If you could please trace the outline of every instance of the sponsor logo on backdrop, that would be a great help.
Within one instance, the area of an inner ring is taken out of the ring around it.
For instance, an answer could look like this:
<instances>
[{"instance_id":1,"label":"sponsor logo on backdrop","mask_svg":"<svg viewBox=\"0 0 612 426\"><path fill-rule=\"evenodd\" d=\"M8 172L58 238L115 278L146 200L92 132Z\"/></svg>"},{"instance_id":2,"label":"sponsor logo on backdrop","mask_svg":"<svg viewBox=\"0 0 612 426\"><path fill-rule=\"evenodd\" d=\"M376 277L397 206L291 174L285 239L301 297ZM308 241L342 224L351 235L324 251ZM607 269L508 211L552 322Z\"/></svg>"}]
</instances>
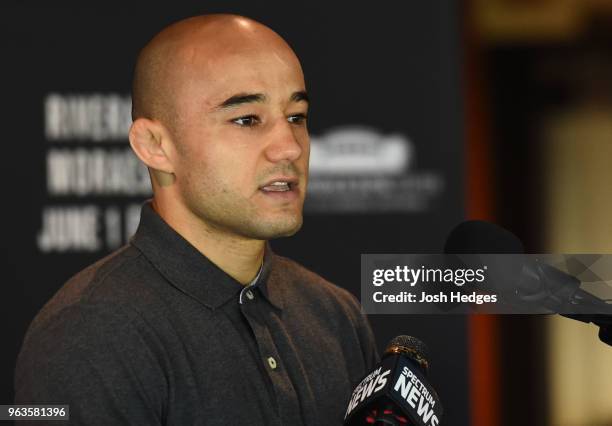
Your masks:
<instances>
[{"instance_id":1,"label":"sponsor logo on backdrop","mask_svg":"<svg viewBox=\"0 0 612 426\"><path fill-rule=\"evenodd\" d=\"M50 93L44 100L44 124L46 144L46 201L41 214L41 228L37 237L37 247L43 252L91 252L115 249L125 242L134 232L138 223L141 202L150 196L150 184L147 169L132 152L127 142L127 135L131 121L131 100L128 95L88 93ZM329 130L321 135L311 135L310 179L305 212L317 214L393 212L423 212L428 210L432 201L440 197L444 184L441 174L418 169L414 143L402 133L383 133L375 129L363 126L344 126Z\"/></svg>"},{"instance_id":2,"label":"sponsor logo on backdrop","mask_svg":"<svg viewBox=\"0 0 612 426\"><path fill-rule=\"evenodd\" d=\"M417 169L415 146L407 136L399 133L385 134L375 129L363 126L343 126L330 130L319 136L311 135L310 179L305 209L307 213L337 213L424 212L428 210L432 202L439 197L443 190L444 182L440 173Z\"/></svg>"}]
</instances>

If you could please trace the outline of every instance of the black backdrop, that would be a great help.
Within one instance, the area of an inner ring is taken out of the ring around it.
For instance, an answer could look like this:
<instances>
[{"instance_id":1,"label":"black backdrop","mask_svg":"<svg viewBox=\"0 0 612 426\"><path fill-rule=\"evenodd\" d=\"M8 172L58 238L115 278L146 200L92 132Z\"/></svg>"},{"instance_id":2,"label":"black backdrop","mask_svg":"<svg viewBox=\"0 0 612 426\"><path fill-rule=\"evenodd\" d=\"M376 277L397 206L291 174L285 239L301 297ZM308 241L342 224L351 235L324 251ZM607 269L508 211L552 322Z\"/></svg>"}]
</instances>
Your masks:
<instances>
[{"instance_id":1,"label":"black backdrop","mask_svg":"<svg viewBox=\"0 0 612 426\"><path fill-rule=\"evenodd\" d=\"M62 97L128 96L134 59L139 49L161 28L181 18L202 13L229 12L249 16L272 27L294 47L303 64L312 103L309 124L313 140L324 141L332 129L367 128L381 137L369 145L383 144L388 135L398 135L410 150L408 164L399 176L383 177L389 185L347 197L342 206L333 206L322 199L310 205L303 229L294 237L273 242L273 249L296 260L359 296L360 253L440 252L447 231L463 218L463 152L460 80L459 11L454 2L424 0L407 2L344 3L338 2L261 3L242 1L194 1L164 6L99 2L93 6L48 4L38 7L6 4L0 5L2 72L2 221L5 229L2 241L2 342L0 378L0 404L13 401L12 379L16 355L27 326L34 315L68 277L108 252L113 246L105 243L94 249L43 249L40 240L45 212L53 209L95 207L100 217L109 208L119 212L122 233L128 232L124 210L146 198L143 193L103 193L53 192L49 185L49 160L54 150L111 151L124 149L128 139L91 140L76 137L54 140L44 131L50 115L44 104L52 93ZM411 334L427 342L432 352L432 378L446 408L446 425L469 425L466 317L370 316L381 349L396 334ZM320 182L342 182L347 177L325 175ZM429 176L433 181L426 189L416 184ZM361 183L369 177L355 177Z\"/></svg>"}]
</instances>

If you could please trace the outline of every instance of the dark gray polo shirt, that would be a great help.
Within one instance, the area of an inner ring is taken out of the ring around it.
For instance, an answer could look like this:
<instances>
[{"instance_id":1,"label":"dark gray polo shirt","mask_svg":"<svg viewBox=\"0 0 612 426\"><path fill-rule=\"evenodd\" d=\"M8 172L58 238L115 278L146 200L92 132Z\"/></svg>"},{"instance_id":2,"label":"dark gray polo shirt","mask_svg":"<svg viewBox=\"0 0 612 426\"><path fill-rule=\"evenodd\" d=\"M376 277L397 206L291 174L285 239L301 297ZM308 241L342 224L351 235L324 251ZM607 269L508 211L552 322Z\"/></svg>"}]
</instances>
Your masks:
<instances>
[{"instance_id":1,"label":"dark gray polo shirt","mask_svg":"<svg viewBox=\"0 0 612 426\"><path fill-rule=\"evenodd\" d=\"M266 251L265 261L256 284L245 288L206 258L171 228L147 204L143 207L139 229L129 245L84 270L67 282L36 316L25 338L18 360L15 379L16 403L55 403L70 404L71 423L87 425L291 425L340 425L353 387L378 360L373 335L353 296L290 260Z\"/></svg>"}]
</instances>

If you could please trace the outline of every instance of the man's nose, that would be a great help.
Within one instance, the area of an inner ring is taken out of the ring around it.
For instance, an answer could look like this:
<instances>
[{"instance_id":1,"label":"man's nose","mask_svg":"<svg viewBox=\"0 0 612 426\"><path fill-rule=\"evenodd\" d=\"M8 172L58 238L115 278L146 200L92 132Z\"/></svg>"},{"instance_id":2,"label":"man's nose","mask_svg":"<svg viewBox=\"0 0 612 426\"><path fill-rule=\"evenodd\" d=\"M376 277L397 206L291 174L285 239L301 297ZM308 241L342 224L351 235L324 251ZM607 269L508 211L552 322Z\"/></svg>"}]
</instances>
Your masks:
<instances>
[{"instance_id":1,"label":"man's nose","mask_svg":"<svg viewBox=\"0 0 612 426\"><path fill-rule=\"evenodd\" d=\"M305 143L298 138L298 132L304 131L297 129L285 119L278 121L271 130L269 142L266 147L265 154L267 158L270 162L279 162L285 160L291 162L296 161L302 155L303 149L300 143Z\"/></svg>"}]
</instances>

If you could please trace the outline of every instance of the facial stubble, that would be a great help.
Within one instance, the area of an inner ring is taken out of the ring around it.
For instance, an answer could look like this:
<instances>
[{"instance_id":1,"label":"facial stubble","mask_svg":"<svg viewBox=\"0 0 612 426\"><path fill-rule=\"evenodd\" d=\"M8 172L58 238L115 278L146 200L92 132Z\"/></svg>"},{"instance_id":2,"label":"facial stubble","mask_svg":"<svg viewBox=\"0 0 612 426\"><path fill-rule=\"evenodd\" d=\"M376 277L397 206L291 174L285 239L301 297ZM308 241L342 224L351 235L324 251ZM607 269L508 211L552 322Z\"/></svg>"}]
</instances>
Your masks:
<instances>
[{"instance_id":1,"label":"facial stubble","mask_svg":"<svg viewBox=\"0 0 612 426\"><path fill-rule=\"evenodd\" d=\"M260 193L255 193L249 198L234 189L226 182L208 175L205 180L193 173L188 173L182 177L181 195L186 206L210 231L233 235L247 239L266 240L294 235L301 227L303 222L303 199L289 203L285 206L272 207L264 206L265 202L257 203L257 198L266 196Z\"/></svg>"}]
</instances>

